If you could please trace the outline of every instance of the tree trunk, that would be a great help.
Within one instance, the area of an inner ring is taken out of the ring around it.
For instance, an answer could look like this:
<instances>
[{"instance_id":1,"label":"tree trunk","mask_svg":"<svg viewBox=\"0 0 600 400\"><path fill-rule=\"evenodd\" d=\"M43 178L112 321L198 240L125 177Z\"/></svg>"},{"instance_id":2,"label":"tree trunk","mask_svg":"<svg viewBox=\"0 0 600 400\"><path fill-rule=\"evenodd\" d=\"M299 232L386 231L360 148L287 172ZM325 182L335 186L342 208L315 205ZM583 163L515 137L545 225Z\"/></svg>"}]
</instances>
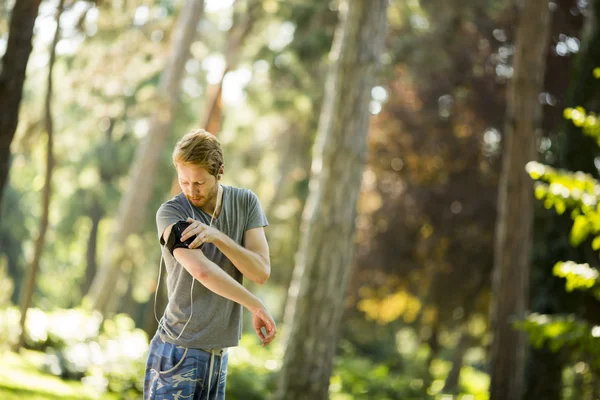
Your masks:
<instances>
[{"instance_id":1,"label":"tree trunk","mask_svg":"<svg viewBox=\"0 0 600 400\"><path fill-rule=\"evenodd\" d=\"M470 340L470 336L468 330L468 319L466 319L460 329L460 336L452 357L452 367L445 381L443 392L447 394L451 393L454 394L458 394L459 388L460 375L463 364L464 356L469 346Z\"/></svg>"},{"instance_id":2,"label":"tree trunk","mask_svg":"<svg viewBox=\"0 0 600 400\"><path fill-rule=\"evenodd\" d=\"M288 230L292 232L299 232L302 224L302 212L306 202L311 158L312 136L305 132L299 132L296 126L292 123L287 132L284 133L280 139L282 142L278 149L279 159L279 165L277 169L280 174L275 185L275 192L270 202L265 208L269 213L268 217L269 221L277 221L276 212L280 203L291 198L296 199L299 203L297 211L291 217L287 217L279 223L285 223ZM294 265L294 253L298 247L300 239L300 234L293 234L289 240L285 241L285 245L281 247L279 252L280 260L279 265ZM279 281L284 287L289 288L293 277L293 268L286 268L279 272ZM281 318L285 315L288 308L295 306L289 302L289 294L287 290L280 304L280 308L276 313L275 318Z\"/></svg>"},{"instance_id":3,"label":"tree trunk","mask_svg":"<svg viewBox=\"0 0 600 400\"><path fill-rule=\"evenodd\" d=\"M503 153L503 163L499 189L494 268L492 308L491 312L493 339L490 358L491 381L490 388L490 400L520 400L523 392L526 343L526 335L512 328L512 320L524 318L528 301L529 277L532 234L533 200L533 183L525 171L526 163L536 159L536 136L541 120L541 106L537 97L543 87L543 80L550 28L550 14L548 1L526 0L521 11L516 37L514 61L514 76L508 88L507 109Z\"/></svg>"},{"instance_id":4,"label":"tree trunk","mask_svg":"<svg viewBox=\"0 0 600 400\"><path fill-rule=\"evenodd\" d=\"M584 374L575 372L575 367L570 367L574 374L572 388L571 396L564 400L586 400L584 388L585 384L584 379Z\"/></svg>"},{"instance_id":5,"label":"tree trunk","mask_svg":"<svg viewBox=\"0 0 600 400\"><path fill-rule=\"evenodd\" d=\"M437 316L431 327L431 334L427 340L427 344L429 349L428 355L425 363L426 371L424 379L424 387L428 390L434 380L434 377L431 371L431 368L434 360L439 356L440 350L440 344L439 340L440 330L440 324Z\"/></svg>"},{"instance_id":6,"label":"tree trunk","mask_svg":"<svg viewBox=\"0 0 600 400\"><path fill-rule=\"evenodd\" d=\"M134 297L134 291L135 283L133 279L129 279L127 283L127 288L124 294L117 310L118 313L124 313L130 316L137 323L134 325L139 326L140 320L136 321L137 307L138 304Z\"/></svg>"},{"instance_id":7,"label":"tree trunk","mask_svg":"<svg viewBox=\"0 0 600 400\"><path fill-rule=\"evenodd\" d=\"M40 261L44 246L47 229L49 222L49 208L51 196L51 184L54 161L53 156L53 121L51 105L53 89L53 82L52 75L56 57L56 48L60 35L60 20L63 10L64 0L60 0L56 15L57 26L50 50L47 85L47 91L45 99L45 127L47 134L47 150L45 182L42 194L42 212L38 236L35 242L33 259L28 271L21 291L20 302L20 309L21 313L20 322L21 333L16 347L20 348L24 345L25 337L25 324L28 310L31 305Z\"/></svg>"},{"instance_id":8,"label":"tree trunk","mask_svg":"<svg viewBox=\"0 0 600 400\"><path fill-rule=\"evenodd\" d=\"M97 245L99 224L105 213L103 207L99 202L95 202L92 207L90 214L92 225L88 239L86 254L86 268L84 277L81 288L81 293L83 294L87 293L90 288L97 270Z\"/></svg>"},{"instance_id":9,"label":"tree trunk","mask_svg":"<svg viewBox=\"0 0 600 400\"><path fill-rule=\"evenodd\" d=\"M2 60L0 71L0 210L2 209L1 204L10 166L10 146L17 128L19 112L28 61L32 48L33 29L41 0L18 0L13 7L6 50Z\"/></svg>"},{"instance_id":10,"label":"tree trunk","mask_svg":"<svg viewBox=\"0 0 600 400\"><path fill-rule=\"evenodd\" d=\"M385 33L387 0L353 0L340 3L341 23L337 30L330 56L332 63L328 76L323 110L320 118L312 168L313 174L310 186L310 192L304 212L302 242L289 295L294 308L285 318L290 333L276 395L276 399L327 399L329 382L352 261L354 245L353 241L357 202L363 170L367 159L366 139L369 121L368 109L372 87Z\"/></svg>"},{"instance_id":11,"label":"tree trunk","mask_svg":"<svg viewBox=\"0 0 600 400\"><path fill-rule=\"evenodd\" d=\"M179 99L181 82L185 65L190 56L190 47L196 37L197 27L203 12L204 0L187 0L177 21L170 54L158 88L158 103L152 119L150 130L138 149L130 171L128 187L121 200L115 230L112 234L107 249L105 249L100 268L87 295L91 307L105 314L113 308L119 300L121 294L119 280L121 273L120 264L124 255L126 238L137 230L142 214L149 200L153 184L153 177L156 172L164 145L168 136Z\"/></svg>"}]
</instances>

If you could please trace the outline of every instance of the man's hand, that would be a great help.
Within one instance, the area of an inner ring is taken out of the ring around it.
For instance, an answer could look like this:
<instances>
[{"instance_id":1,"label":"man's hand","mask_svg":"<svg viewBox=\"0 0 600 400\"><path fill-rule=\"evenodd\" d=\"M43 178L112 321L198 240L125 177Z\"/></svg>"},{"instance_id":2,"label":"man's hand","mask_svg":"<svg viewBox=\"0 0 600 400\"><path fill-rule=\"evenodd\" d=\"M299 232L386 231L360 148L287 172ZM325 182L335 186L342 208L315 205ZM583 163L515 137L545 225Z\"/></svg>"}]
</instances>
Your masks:
<instances>
[{"instance_id":1,"label":"man's hand","mask_svg":"<svg viewBox=\"0 0 600 400\"><path fill-rule=\"evenodd\" d=\"M204 224L191 218L189 218L185 221L191 223L183 232L181 237L181 241L184 241L191 237L195 235L197 236L193 241L187 248L193 249L197 248L204 243L211 243L215 241L222 233L217 229Z\"/></svg>"},{"instance_id":2,"label":"man's hand","mask_svg":"<svg viewBox=\"0 0 600 400\"><path fill-rule=\"evenodd\" d=\"M269 312L265 307L261 307L255 311L252 315L252 323L255 331L261 340L263 347L268 345L275 337L277 331L275 322ZM261 328L265 327L266 335L262 332Z\"/></svg>"}]
</instances>

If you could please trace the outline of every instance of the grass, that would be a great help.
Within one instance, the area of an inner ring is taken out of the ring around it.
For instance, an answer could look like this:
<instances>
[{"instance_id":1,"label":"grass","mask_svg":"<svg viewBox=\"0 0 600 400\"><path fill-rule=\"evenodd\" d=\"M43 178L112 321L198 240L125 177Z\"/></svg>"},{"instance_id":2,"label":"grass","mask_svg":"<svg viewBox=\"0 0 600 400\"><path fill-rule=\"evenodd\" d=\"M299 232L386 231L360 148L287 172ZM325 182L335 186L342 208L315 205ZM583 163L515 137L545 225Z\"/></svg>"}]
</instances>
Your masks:
<instances>
[{"instance_id":1,"label":"grass","mask_svg":"<svg viewBox=\"0 0 600 400\"><path fill-rule=\"evenodd\" d=\"M66 381L55 376L41 371L44 354L39 352L25 350L18 354L11 352L0 353L0 399L7 400L52 400L56 399L77 400L115 400L119 398L114 395L103 395L84 385L79 381Z\"/></svg>"}]
</instances>

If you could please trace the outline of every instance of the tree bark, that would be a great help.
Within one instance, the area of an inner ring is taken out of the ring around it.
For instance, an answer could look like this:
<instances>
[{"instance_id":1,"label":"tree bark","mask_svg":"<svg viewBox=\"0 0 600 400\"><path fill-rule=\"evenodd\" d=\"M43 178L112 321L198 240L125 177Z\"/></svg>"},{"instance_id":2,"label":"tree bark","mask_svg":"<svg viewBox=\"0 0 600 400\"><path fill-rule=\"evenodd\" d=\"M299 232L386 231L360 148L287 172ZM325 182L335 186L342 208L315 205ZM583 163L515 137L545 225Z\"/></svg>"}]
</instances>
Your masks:
<instances>
[{"instance_id":1,"label":"tree bark","mask_svg":"<svg viewBox=\"0 0 600 400\"><path fill-rule=\"evenodd\" d=\"M297 211L290 217L286 217L285 221L278 219L286 224L288 231L299 232L302 224L302 214L307 198L307 184L309 180L309 174L311 163L313 137L306 132L300 132L293 122L288 130L281 135L280 139L281 143L277 151L280 155L278 168L279 176L276 183L273 197L265 208L268 213L268 220L277 223L276 211L280 203L291 198L296 199L299 203ZM289 265L293 268L286 268L280 272L279 282L285 287L289 288L293 278L294 252L298 249L300 234L295 234L279 249L280 265ZM294 306L288 301L290 293L286 291L275 316L276 320L284 317L287 309Z\"/></svg>"},{"instance_id":2,"label":"tree bark","mask_svg":"<svg viewBox=\"0 0 600 400\"><path fill-rule=\"evenodd\" d=\"M434 377L431 371L431 369L433 362L439 355L441 348L439 339L440 333L440 324L439 319L440 318L436 317L431 327L431 333L428 339L427 338L427 343L429 350L425 364L426 370L424 380L424 388L429 389L434 380Z\"/></svg>"},{"instance_id":3,"label":"tree bark","mask_svg":"<svg viewBox=\"0 0 600 400\"><path fill-rule=\"evenodd\" d=\"M83 294L87 293L90 288L97 270L97 251L98 231L100 222L104 216L105 212L103 207L97 200L93 205L90 214L92 224L88 239L86 251L86 266L85 273L81 288L81 293Z\"/></svg>"},{"instance_id":4,"label":"tree bark","mask_svg":"<svg viewBox=\"0 0 600 400\"><path fill-rule=\"evenodd\" d=\"M509 85L503 154L503 163L499 189L493 282L492 287L493 293L491 314L493 338L490 359L491 382L490 387L490 400L520 400L523 393L526 340L525 334L512 328L512 321L524 318L528 301L529 279L532 233L533 201L533 185L525 170L526 163L536 159L536 134L541 124L541 106L537 97L543 87L543 80L550 28L550 13L547 1L526 0L521 11L516 37L514 64L514 76Z\"/></svg>"},{"instance_id":5,"label":"tree bark","mask_svg":"<svg viewBox=\"0 0 600 400\"><path fill-rule=\"evenodd\" d=\"M162 150L168 136L179 99L181 82L185 65L190 56L190 47L196 37L197 27L203 13L204 0L187 0L177 21L170 54L158 88L158 103L151 124L150 130L138 149L129 174L129 185L121 200L114 231L111 236L108 247L104 252L100 268L84 301L88 305L104 314L114 308L122 293L119 293L120 263L124 255L126 238L137 230L138 223L149 200L153 184L153 177L156 172Z\"/></svg>"},{"instance_id":6,"label":"tree bark","mask_svg":"<svg viewBox=\"0 0 600 400\"><path fill-rule=\"evenodd\" d=\"M348 282L350 276L354 245L353 241L357 202L363 170L367 160L366 139L369 121L368 109L372 87L386 29L387 0L353 0L340 3L341 21L330 53L331 67L328 75L323 109L321 114L315 147L309 196L304 213L301 245L289 294L290 300L296 307L285 317L290 333L276 395L276 399L327 399L329 382Z\"/></svg>"},{"instance_id":7,"label":"tree bark","mask_svg":"<svg viewBox=\"0 0 600 400\"><path fill-rule=\"evenodd\" d=\"M60 37L60 20L64 7L64 0L60 0L56 14L56 21L57 25L54 37L50 49L47 84L47 91L45 99L45 127L47 135L47 149L45 182L42 194L42 212L38 236L35 242L33 259L27 272L21 293L20 300L20 309L21 313L20 322L21 333L16 347L20 348L24 345L25 337L25 324L28 310L31 305L33 294L36 284L36 279L45 242L46 234L49 222L49 208L52 190L51 185L54 162L53 151L53 136L54 136L52 111L51 105L53 90L53 81L52 77L56 56L56 46Z\"/></svg>"},{"instance_id":8,"label":"tree bark","mask_svg":"<svg viewBox=\"0 0 600 400\"><path fill-rule=\"evenodd\" d=\"M460 375L462 368L465 354L469 347L470 341L470 336L468 330L468 320L466 319L460 329L460 336L452 357L452 367L445 381L443 392L446 393L458 394L459 388Z\"/></svg>"},{"instance_id":9,"label":"tree bark","mask_svg":"<svg viewBox=\"0 0 600 400\"><path fill-rule=\"evenodd\" d=\"M92 224L89 235L86 250L86 268L80 291L83 297L90 289L98 268L97 258L98 250L97 246L98 238L98 232L100 223L106 214L106 209L104 204L98 197L94 197L89 213ZM107 168L102 161L98 166L98 171L100 179L100 188L105 188L109 186L117 174L112 168ZM108 128L105 133L105 143L109 150L109 157L114 156L113 149L113 145L118 145L113 142L113 132L116 122L114 118L109 118L110 123Z\"/></svg>"},{"instance_id":10,"label":"tree bark","mask_svg":"<svg viewBox=\"0 0 600 400\"><path fill-rule=\"evenodd\" d=\"M18 123L19 112L28 61L32 48L33 29L41 0L18 0L13 8L6 51L3 57L0 72L0 211L2 203L4 188L7 182L10 165L10 146L15 134Z\"/></svg>"}]
</instances>

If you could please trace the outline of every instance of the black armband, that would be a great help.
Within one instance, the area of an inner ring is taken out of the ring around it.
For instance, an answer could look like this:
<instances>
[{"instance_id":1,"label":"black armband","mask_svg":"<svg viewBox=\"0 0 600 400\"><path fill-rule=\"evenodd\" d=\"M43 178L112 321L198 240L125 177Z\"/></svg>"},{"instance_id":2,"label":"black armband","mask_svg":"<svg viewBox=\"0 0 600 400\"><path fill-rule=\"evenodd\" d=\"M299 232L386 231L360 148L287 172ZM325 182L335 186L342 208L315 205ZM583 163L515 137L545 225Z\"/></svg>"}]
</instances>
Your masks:
<instances>
[{"instance_id":1,"label":"black armband","mask_svg":"<svg viewBox=\"0 0 600 400\"><path fill-rule=\"evenodd\" d=\"M182 242L181 239L183 232L190 224L190 223L183 221L179 221L173 225L169 236L167 241L165 245L172 255L176 248L187 248L193 241L197 237L195 235Z\"/></svg>"}]
</instances>

